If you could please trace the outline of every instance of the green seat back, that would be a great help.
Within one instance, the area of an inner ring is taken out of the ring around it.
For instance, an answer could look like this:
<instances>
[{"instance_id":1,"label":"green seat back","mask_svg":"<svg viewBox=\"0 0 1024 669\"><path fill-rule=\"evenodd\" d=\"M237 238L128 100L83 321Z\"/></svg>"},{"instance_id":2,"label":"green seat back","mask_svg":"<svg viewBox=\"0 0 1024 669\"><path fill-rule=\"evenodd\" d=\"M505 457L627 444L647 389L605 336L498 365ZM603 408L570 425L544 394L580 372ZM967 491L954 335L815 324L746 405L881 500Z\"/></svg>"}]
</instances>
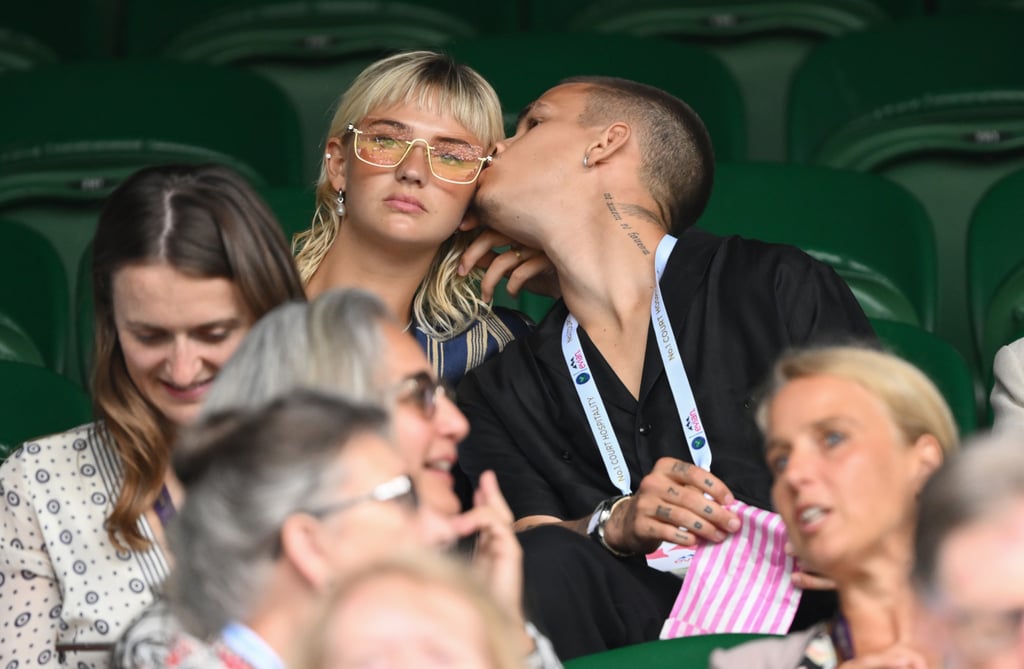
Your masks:
<instances>
[{"instance_id":1,"label":"green seat back","mask_svg":"<svg viewBox=\"0 0 1024 669\"><path fill-rule=\"evenodd\" d=\"M767 163L724 163L718 166L711 201L697 225L718 234L731 234L796 246L831 266L845 279L868 316L905 322L929 329L935 324L937 271L931 224L920 203L901 187L874 175L814 166Z\"/></svg>"},{"instance_id":2,"label":"green seat back","mask_svg":"<svg viewBox=\"0 0 1024 669\"><path fill-rule=\"evenodd\" d=\"M935 11L942 14L951 13L970 13L997 10L1008 10L1019 11L1024 10L1024 1L1020 0L934 0Z\"/></svg>"},{"instance_id":3,"label":"green seat back","mask_svg":"<svg viewBox=\"0 0 1024 669\"><path fill-rule=\"evenodd\" d=\"M991 382L992 362L999 347L1024 336L1024 170L1020 170L1000 180L978 202L970 222L967 247L968 291L971 324L986 381Z\"/></svg>"},{"instance_id":4,"label":"green seat back","mask_svg":"<svg viewBox=\"0 0 1024 669\"><path fill-rule=\"evenodd\" d=\"M119 182L144 165L173 162L220 162L236 169L256 185L298 182L300 156L298 120L287 98L270 83L250 73L203 64L136 61L128 62L83 62L42 68L0 76L0 99L18 99L19 105L0 105L0 217L14 218L43 234L56 247L69 279L76 277L79 259L93 233L102 201Z\"/></svg>"},{"instance_id":5,"label":"green seat back","mask_svg":"<svg viewBox=\"0 0 1024 669\"><path fill-rule=\"evenodd\" d=\"M78 385L48 369L34 365L0 359L0 444L12 448L29 439L65 430L90 421L92 416L91 404L88 396Z\"/></svg>"},{"instance_id":6,"label":"green seat back","mask_svg":"<svg viewBox=\"0 0 1024 669\"><path fill-rule=\"evenodd\" d=\"M950 408L962 437L971 434L978 426L978 406L975 381L965 358L953 345L938 336L906 323L872 319L872 325L880 340L887 349L921 369L932 381L940 391Z\"/></svg>"},{"instance_id":7,"label":"green seat back","mask_svg":"<svg viewBox=\"0 0 1024 669\"><path fill-rule=\"evenodd\" d=\"M582 33L532 33L521 35L505 35L476 39L456 39L447 49L455 58L472 66L492 83L501 100L508 132L513 132L516 118L522 108L564 78L577 75L603 75L623 77L659 87L684 100L700 114L712 137L718 159L740 159L745 153L745 131L742 100L736 83L718 58L701 48L667 41L629 36L609 37Z\"/></svg>"},{"instance_id":8,"label":"green seat back","mask_svg":"<svg viewBox=\"0 0 1024 669\"><path fill-rule=\"evenodd\" d=\"M769 636L760 634L736 634L714 634L653 641L615 649L573 659L564 663L566 669L621 669L625 667L633 667L645 669L706 669L712 651L719 648L730 648L745 642Z\"/></svg>"},{"instance_id":9,"label":"green seat back","mask_svg":"<svg viewBox=\"0 0 1024 669\"><path fill-rule=\"evenodd\" d=\"M398 50L441 47L454 36L478 35L483 30L514 29L518 18L514 4L503 2L464 3L457 0L404 1L314 0L303 2L280 0L128 0L126 10L125 52L129 55L158 55L175 59L229 65L261 74L283 90L299 112L302 129L303 180L314 181L321 166L324 140L338 99L361 70L377 59Z\"/></svg>"},{"instance_id":10,"label":"green seat back","mask_svg":"<svg viewBox=\"0 0 1024 669\"><path fill-rule=\"evenodd\" d=\"M871 0L658 0L600 0L587 3L567 3L579 6L576 13L565 18L570 29L673 39L709 49L723 61L739 84L745 104L749 157L756 160L783 160L785 153L785 105L792 74L813 46L836 35L891 21L894 16L912 15L922 11L923 3L918 0L879 2ZM537 13L564 12L566 3L532 1Z\"/></svg>"},{"instance_id":11,"label":"green seat back","mask_svg":"<svg viewBox=\"0 0 1024 669\"><path fill-rule=\"evenodd\" d=\"M293 241L294 235L310 228L315 210L315 189L311 186L286 186L263 189L261 193L277 219L289 243Z\"/></svg>"},{"instance_id":12,"label":"green seat back","mask_svg":"<svg viewBox=\"0 0 1024 669\"><path fill-rule=\"evenodd\" d=\"M965 252L968 219L975 203L993 182L1024 164L1024 68L1020 67L1024 14L1005 13L931 16L842 36L814 49L796 74L790 100L789 147L793 160L875 172L902 184L923 202L934 225L940 272L937 332L957 347L977 371L981 366L976 356L967 315Z\"/></svg>"},{"instance_id":13,"label":"green seat back","mask_svg":"<svg viewBox=\"0 0 1024 669\"><path fill-rule=\"evenodd\" d=\"M0 312L0 360L7 360L40 366L46 366L43 355L33 340L17 322L5 313Z\"/></svg>"},{"instance_id":14,"label":"green seat back","mask_svg":"<svg viewBox=\"0 0 1024 669\"><path fill-rule=\"evenodd\" d=\"M77 266L77 279L75 284L74 305L74 317L75 321L74 334L79 383L85 388L92 388L92 366L94 354L94 305L91 274L92 264L92 245L91 240L84 250Z\"/></svg>"},{"instance_id":15,"label":"green seat back","mask_svg":"<svg viewBox=\"0 0 1024 669\"><path fill-rule=\"evenodd\" d=\"M68 285L64 268L56 251L47 239L37 232L13 220L0 220L0 310L14 321L31 339L42 355L46 365L59 373L65 370L70 327Z\"/></svg>"},{"instance_id":16,"label":"green seat back","mask_svg":"<svg viewBox=\"0 0 1024 669\"><path fill-rule=\"evenodd\" d=\"M60 61L98 55L107 49L101 17L104 9L104 0L36 0L31 2L11 0L0 4L0 74L11 71L23 70Z\"/></svg>"}]
</instances>

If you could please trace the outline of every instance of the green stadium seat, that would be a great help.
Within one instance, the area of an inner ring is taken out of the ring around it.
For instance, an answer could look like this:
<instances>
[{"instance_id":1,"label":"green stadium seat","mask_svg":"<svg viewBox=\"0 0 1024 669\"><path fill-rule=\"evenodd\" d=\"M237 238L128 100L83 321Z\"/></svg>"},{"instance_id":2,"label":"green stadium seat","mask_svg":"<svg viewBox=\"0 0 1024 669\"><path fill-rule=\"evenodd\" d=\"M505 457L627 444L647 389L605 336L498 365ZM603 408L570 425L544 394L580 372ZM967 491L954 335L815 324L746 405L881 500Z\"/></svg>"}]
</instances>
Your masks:
<instances>
[{"instance_id":1,"label":"green stadium seat","mask_svg":"<svg viewBox=\"0 0 1024 669\"><path fill-rule=\"evenodd\" d=\"M75 283L74 306L74 317L75 321L74 336L79 382L85 388L92 388L92 365L94 353L94 310L91 273L92 265L92 245L91 240L84 250L77 266L77 279Z\"/></svg>"},{"instance_id":2,"label":"green stadium seat","mask_svg":"<svg viewBox=\"0 0 1024 669\"><path fill-rule=\"evenodd\" d=\"M83 250L92 236L103 199L127 175L146 165L173 162L221 162L234 168L259 187L275 183L297 183L300 179L300 143L297 117L286 97L274 85L251 73L202 64L133 61L129 62L84 62L50 66L0 76L0 100L18 100L18 104L0 105L0 217L13 218L40 232L55 245L69 279L74 279Z\"/></svg>"},{"instance_id":3,"label":"green stadium seat","mask_svg":"<svg viewBox=\"0 0 1024 669\"><path fill-rule=\"evenodd\" d=\"M566 669L621 669L625 667L635 667L639 669L706 669L712 651L719 648L728 648L768 635L735 633L737 634L714 634L653 641L606 651L569 660L564 663Z\"/></svg>"},{"instance_id":4,"label":"green stadium seat","mask_svg":"<svg viewBox=\"0 0 1024 669\"><path fill-rule=\"evenodd\" d=\"M877 319L872 319L872 325L880 340L887 349L921 369L933 382L941 392L952 412L962 437L970 435L978 426L978 408L981 402L970 368L964 356L948 342L936 335L909 324Z\"/></svg>"},{"instance_id":5,"label":"green stadium seat","mask_svg":"<svg viewBox=\"0 0 1024 669\"><path fill-rule=\"evenodd\" d=\"M359 72L376 59L395 51L413 48L438 48L453 38L516 29L519 15L513 2L466 3L459 0L386 0L370 2L363 0L215 0L127 0L123 50L129 56L158 56L188 61L222 64L254 71L275 82L288 95L299 112L302 126L303 169L306 182L316 179L321 161L323 141L338 98Z\"/></svg>"},{"instance_id":6,"label":"green stadium seat","mask_svg":"<svg viewBox=\"0 0 1024 669\"><path fill-rule=\"evenodd\" d=\"M923 203L934 225L940 273L937 332L960 350L976 370L980 369L967 316L965 252L968 220L975 203L994 181L1024 165L1024 68L1020 68L1021 40L1024 35L1024 14L1007 12L924 17L846 35L815 47L796 74L790 100L789 147L792 160L879 173L903 185Z\"/></svg>"},{"instance_id":7,"label":"green stadium seat","mask_svg":"<svg viewBox=\"0 0 1024 669\"><path fill-rule=\"evenodd\" d=\"M841 34L890 21L894 18L919 14L924 10L922 0L596 0L558 1L530 0L531 25L541 30L572 30L635 35L643 38L658 37L700 46L711 51L723 61L739 84L744 98L750 160L783 160L785 153L785 112L786 98L793 72L813 45Z\"/></svg>"},{"instance_id":8,"label":"green stadium seat","mask_svg":"<svg viewBox=\"0 0 1024 669\"><path fill-rule=\"evenodd\" d=\"M9 449L13 449L26 440L62 431L92 420L91 402L87 394L77 385L65 377L40 366L0 359L0 451L5 446Z\"/></svg>"},{"instance_id":9,"label":"green stadium seat","mask_svg":"<svg viewBox=\"0 0 1024 669\"><path fill-rule=\"evenodd\" d=\"M972 328L987 388L992 382L992 364L995 354L1000 347L1024 336L1024 170L1020 170L1002 179L986 192L978 203L971 218L967 239L968 295Z\"/></svg>"},{"instance_id":10,"label":"green stadium seat","mask_svg":"<svg viewBox=\"0 0 1024 669\"><path fill-rule=\"evenodd\" d=\"M104 0L36 0L31 2L10 0L0 4L0 73L28 69L61 61L100 55L107 48L101 16L106 8Z\"/></svg>"},{"instance_id":11,"label":"green stadium seat","mask_svg":"<svg viewBox=\"0 0 1024 669\"><path fill-rule=\"evenodd\" d=\"M625 35L610 39L605 36L583 33L533 33L520 35L501 35L479 39L456 39L446 48L456 59L473 67L492 83L501 100L508 132L512 132L518 114L522 108L565 77L580 75L603 75L623 77L659 87L684 100L700 114L710 132L718 159L743 159L746 141L742 100L736 83L719 59L701 48L659 39L646 39Z\"/></svg>"},{"instance_id":12,"label":"green stadium seat","mask_svg":"<svg viewBox=\"0 0 1024 669\"><path fill-rule=\"evenodd\" d=\"M0 219L0 312L10 318L32 341L41 354L46 365L57 372L65 371L70 327L68 285L64 268L56 251L49 241L39 233L15 221Z\"/></svg>"},{"instance_id":13,"label":"green stadium seat","mask_svg":"<svg viewBox=\"0 0 1024 669\"><path fill-rule=\"evenodd\" d=\"M261 194L275 215L289 243L293 240L294 235L310 228L315 210L315 189L311 186L279 186L261 190Z\"/></svg>"},{"instance_id":14,"label":"green stadium seat","mask_svg":"<svg viewBox=\"0 0 1024 669\"><path fill-rule=\"evenodd\" d=\"M930 329L934 326L937 297L937 271L932 226L921 204L904 189L879 176L823 167L773 163L722 163L718 167L711 199L697 225L717 234L731 234L796 246L831 266L845 279L868 316L900 321Z\"/></svg>"},{"instance_id":15,"label":"green stadium seat","mask_svg":"<svg viewBox=\"0 0 1024 669\"><path fill-rule=\"evenodd\" d=\"M994 10L1008 10L1017 11L1024 10L1024 3L1020 0L933 0L934 11L939 14L966 13L988 12Z\"/></svg>"},{"instance_id":16,"label":"green stadium seat","mask_svg":"<svg viewBox=\"0 0 1024 669\"><path fill-rule=\"evenodd\" d=\"M15 320L5 313L0 312L0 360L6 360L41 366L45 366L44 356L31 337Z\"/></svg>"}]
</instances>

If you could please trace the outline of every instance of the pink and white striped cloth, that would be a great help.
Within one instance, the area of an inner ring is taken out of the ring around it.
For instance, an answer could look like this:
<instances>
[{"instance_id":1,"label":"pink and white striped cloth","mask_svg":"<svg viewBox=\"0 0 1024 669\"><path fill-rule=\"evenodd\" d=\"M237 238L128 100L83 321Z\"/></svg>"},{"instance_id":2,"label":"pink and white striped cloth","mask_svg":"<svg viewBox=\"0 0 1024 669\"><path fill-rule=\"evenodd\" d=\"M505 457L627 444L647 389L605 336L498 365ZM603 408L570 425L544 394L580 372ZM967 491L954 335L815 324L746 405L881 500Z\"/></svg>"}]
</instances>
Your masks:
<instances>
[{"instance_id":1,"label":"pink and white striped cloth","mask_svg":"<svg viewBox=\"0 0 1024 669\"><path fill-rule=\"evenodd\" d=\"M794 617L802 593L790 582L796 560L785 554L786 533L781 517L775 513L737 502L729 508L741 518L741 530L720 543L703 542L697 547L677 599L660 635L662 639L713 633L759 633L786 634Z\"/></svg>"}]
</instances>

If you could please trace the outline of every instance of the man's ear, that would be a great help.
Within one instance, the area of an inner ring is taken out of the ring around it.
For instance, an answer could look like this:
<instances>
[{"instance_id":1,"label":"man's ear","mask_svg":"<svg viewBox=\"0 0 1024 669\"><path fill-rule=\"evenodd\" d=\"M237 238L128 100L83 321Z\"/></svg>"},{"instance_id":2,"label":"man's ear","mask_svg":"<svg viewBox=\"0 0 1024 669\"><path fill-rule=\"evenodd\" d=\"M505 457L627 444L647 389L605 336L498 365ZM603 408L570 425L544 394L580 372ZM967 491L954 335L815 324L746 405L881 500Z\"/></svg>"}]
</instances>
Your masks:
<instances>
[{"instance_id":1,"label":"man's ear","mask_svg":"<svg viewBox=\"0 0 1024 669\"><path fill-rule=\"evenodd\" d=\"M328 138L324 156L326 172L329 180L334 190L344 190L346 181L345 174L345 156L343 144L339 138L335 137Z\"/></svg>"},{"instance_id":2,"label":"man's ear","mask_svg":"<svg viewBox=\"0 0 1024 669\"><path fill-rule=\"evenodd\" d=\"M593 166L608 159L627 145L631 135L631 128L627 123L620 121L611 124L602 130L596 140L587 147L588 166Z\"/></svg>"},{"instance_id":3,"label":"man's ear","mask_svg":"<svg viewBox=\"0 0 1024 669\"><path fill-rule=\"evenodd\" d=\"M313 517L302 514L295 514L288 517L283 524L280 533L282 549L282 559L287 560L293 567L309 584L311 588L318 590L327 586L332 581L332 568L321 539L322 535L319 524Z\"/></svg>"}]
</instances>

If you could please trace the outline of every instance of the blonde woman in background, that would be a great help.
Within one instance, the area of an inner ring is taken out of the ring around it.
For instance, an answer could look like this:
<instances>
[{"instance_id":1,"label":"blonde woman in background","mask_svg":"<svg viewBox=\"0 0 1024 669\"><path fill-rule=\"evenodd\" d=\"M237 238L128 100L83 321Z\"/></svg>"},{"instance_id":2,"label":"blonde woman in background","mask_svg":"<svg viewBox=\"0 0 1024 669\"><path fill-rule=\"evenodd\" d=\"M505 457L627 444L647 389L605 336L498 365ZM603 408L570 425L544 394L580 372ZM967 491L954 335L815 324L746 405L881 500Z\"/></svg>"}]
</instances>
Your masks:
<instances>
[{"instance_id":1,"label":"blonde woman in background","mask_svg":"<svg viewBox=\"0 0 1024 669\"><path fill-rule=\"evenodd\" d=\"M490 592L456 560L438 555L409 554L375 564L351 576L328 601L322 618L314 628L310 656L297 665L306 669L398 669L403 668L526 669L527 665L515 642L516 624L494 600Z\"/></svg>"},{"instance_id":2,"label":"blonde woman in background","mask_svg":"<svg viewBox=\"0 0 1024 669\"><path fill-rule=\"evenodd\" d=\"M756 414L766 441L766 460L774 476L772 500L783 520L802 567L834 580L839 597L839 615L806 630L778 639L759 640L711 655L712 668L828 669L862 667L937 668L937 659L918 626L920 611L910 578L919 492L959 441L951 413L938 390L922 372L894 355L864 348L834 347L801 350L785 355L775 366L768 393Z\"/></svg>"}]
</instances>

